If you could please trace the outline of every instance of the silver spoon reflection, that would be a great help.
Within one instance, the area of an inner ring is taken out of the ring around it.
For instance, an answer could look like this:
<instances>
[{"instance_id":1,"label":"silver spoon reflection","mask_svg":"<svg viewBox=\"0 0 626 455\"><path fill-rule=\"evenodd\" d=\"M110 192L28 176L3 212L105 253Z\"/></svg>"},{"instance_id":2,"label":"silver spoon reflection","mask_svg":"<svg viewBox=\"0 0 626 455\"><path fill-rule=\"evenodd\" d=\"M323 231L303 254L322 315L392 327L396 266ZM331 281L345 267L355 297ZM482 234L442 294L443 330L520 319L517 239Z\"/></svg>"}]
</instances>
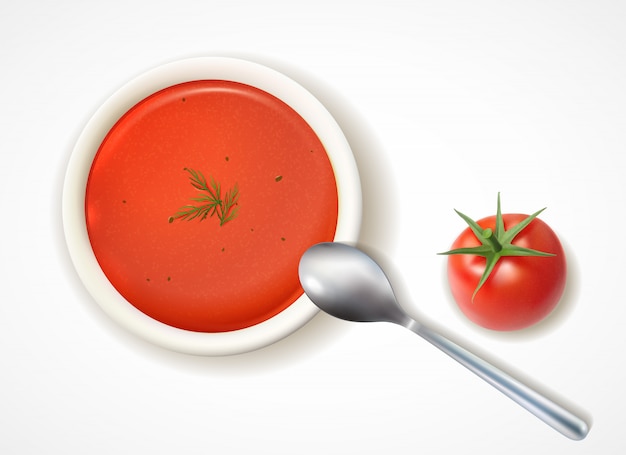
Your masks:
<instances>
[{"instance_id":1,"label":"silver spoon reflection","mask_svg":"<svg viewBox=\"0 0 626 455\"><path fill-rule=\"evenodd\" d=\"M307 250L301 259L299 266L300 280L306 294L320 309L331 315L344 320L359 322L389 322L403 326L419 335L479 376L549 425L564 435L575 440L583 439L587 435L589 428L585 421L506 373L408 316L397 302L392 287L383 271L377 263L359 249L340 243L320 243Z\"/></svg>"}]
</instances>

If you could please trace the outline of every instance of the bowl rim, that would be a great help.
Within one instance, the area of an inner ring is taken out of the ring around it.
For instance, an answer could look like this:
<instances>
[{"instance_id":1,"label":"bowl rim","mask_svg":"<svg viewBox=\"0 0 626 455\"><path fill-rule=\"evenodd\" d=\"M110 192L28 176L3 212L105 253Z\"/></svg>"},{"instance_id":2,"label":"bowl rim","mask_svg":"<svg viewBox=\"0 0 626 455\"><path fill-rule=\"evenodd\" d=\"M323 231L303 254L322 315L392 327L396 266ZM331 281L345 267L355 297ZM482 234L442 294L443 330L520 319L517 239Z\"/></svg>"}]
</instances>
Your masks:
<instances>
[{"instance_id":1,"label":"bowl rim","mask_svg":"<svg viewBox=\"0 0 626 455\"><path fill-rule=\"evenodd\" d=\"M62 197L62 217L65 239L70 256L79 277L91 296L108 316L132 333L154 344L170 350L188 354L212 356L240 354L265 347L289 335L304 325L320 311L304 294L279 314L253 326L228 332L195 332L173 327L147 316L122 297L108 280L100 267L91 247L87 231L85 216L85 195L88 176L95 155L105 137L119 118L140 101L160 90L181 83L197 80L223 80L247 84L272 94L293 108L313 129L323 144L334 171L338 194L338 219L334 241L355 244L358 239L362 218L362 200L361 185L357 166L349 144L336 120L317 98L297 82L276 70L251 61L228 57L195 57L176 61L158 66L135 77L115 91L96 111L86 124L76 142L67 165Z\"/></svg>"}]
</instances>

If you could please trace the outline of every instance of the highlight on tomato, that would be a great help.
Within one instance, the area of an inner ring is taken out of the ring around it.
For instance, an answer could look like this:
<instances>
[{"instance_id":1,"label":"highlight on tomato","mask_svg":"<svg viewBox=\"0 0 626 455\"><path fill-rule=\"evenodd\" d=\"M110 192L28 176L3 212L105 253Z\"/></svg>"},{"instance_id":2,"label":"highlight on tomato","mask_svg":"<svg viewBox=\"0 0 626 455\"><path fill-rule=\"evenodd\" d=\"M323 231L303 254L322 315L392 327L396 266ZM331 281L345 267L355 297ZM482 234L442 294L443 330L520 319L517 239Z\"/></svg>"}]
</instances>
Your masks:
<instances>
[{"instance_id":1,"label":"highlight on tomato","mask_svg":"<svg viewBox=\"0 0 626 455\"><path fill-rule=\"evenodd\" d=\"M513 213L501 214L500 197L498 193L497 214L475 221L455 209L457 214L469 225L454 241L449 251L439 254L448 255L447 274L450 288L455 301L463 313L473 322L485 328L500 331L511 331L523 329L539 322L551 313L559 302L565 289L567 268L564 251L557 235L548 225L537 217L545 208L530 215Z\"/></svg>"}]
</instances>

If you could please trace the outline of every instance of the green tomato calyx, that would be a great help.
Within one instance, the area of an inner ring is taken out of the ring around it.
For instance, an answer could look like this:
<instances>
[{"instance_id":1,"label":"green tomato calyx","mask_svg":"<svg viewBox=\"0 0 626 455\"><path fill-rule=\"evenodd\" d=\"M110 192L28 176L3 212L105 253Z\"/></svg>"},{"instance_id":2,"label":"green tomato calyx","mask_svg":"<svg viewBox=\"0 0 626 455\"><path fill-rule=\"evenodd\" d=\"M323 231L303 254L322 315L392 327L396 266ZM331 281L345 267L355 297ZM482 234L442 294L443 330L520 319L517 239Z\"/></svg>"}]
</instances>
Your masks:
<instances>
[{"instance_id":1,"label":"green tomato calyx","mask_svg":"<svg viewBox=\"0 0 626 455\"><path fill-rule=\"evenodd\" d=\"M495 231L490 228L483 228L476 222L467 216L455 209L455 211L468 225L476 237L482 244L475 247L467 247L450 250L439 254L444 255L450 255L465 254L485 257L486 261L485 269L472 296L472 302L480 289L488 279L495 266L501 257L507 256L546 257L555 256L555 254L540 251L511 244L513 239L535 219L545 208L534 213L509 229L505 230L501 211L500 196L498 192Z\"/></svg>"}]
</instances>

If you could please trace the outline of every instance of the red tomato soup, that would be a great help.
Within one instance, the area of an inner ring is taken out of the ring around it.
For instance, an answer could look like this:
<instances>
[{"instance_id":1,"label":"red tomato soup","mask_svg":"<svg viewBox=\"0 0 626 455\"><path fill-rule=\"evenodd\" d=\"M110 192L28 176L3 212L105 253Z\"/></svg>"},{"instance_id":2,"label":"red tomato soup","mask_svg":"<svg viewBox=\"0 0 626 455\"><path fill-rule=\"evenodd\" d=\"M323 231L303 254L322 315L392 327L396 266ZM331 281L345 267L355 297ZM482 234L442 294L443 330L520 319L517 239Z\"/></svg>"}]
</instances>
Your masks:
<instances>
[{"instance_id":1,"label":"red tomato soup","mask_svg":"<svg viewBox=\"0 0 626 455\"><path fill-rule=\"evenodd\" d=\"M148 316L174 327L199 332L221 332L242 329L269 319L293 303L302 294L297 271L300 257L311 244L333 240L337 223L338 201L335 177L324 147L312 129L294 110L277 98L254 87L228 81L205 80L179 84L155 93L130 109L111 129L96 154L88 179L85 202L87 230L94 253L107 278L125 299ZM180 213L195 210L204 205L206 209L193 219L185 219ZM202 188L202 176L214 197Z\"/></svg>"}]
</instances>

